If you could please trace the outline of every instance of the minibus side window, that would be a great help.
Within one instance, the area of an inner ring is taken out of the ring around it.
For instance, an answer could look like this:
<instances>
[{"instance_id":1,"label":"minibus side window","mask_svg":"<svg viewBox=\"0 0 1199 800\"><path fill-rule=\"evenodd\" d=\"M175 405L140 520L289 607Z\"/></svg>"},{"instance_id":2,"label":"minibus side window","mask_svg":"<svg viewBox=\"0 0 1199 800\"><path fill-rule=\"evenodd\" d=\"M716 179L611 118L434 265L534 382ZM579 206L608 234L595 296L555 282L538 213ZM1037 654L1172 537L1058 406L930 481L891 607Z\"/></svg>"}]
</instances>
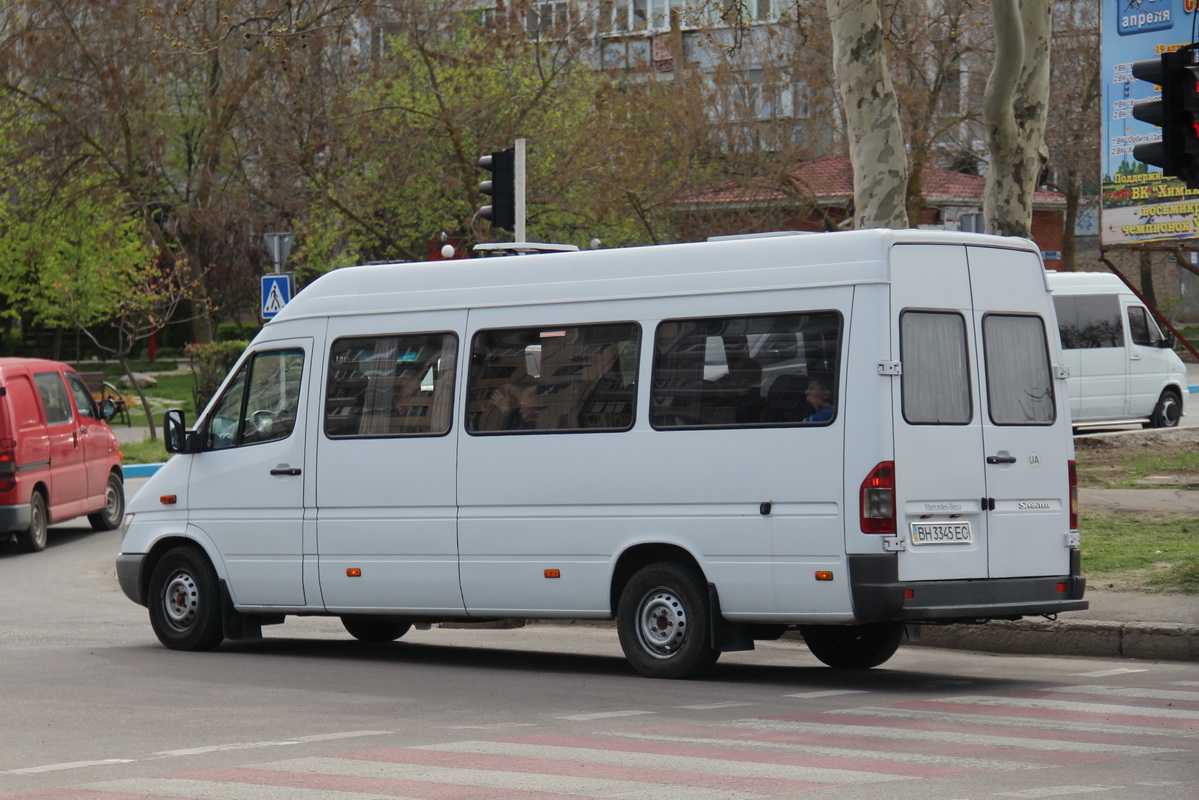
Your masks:
<instances>
[{"instance_id":1,"label":"minibus side window","mask_svg":"<svg viewBox=\"0 0 1199 800\"><path fill-rule=\"evenodd\" d=\"M1124 341L1119 301L1115 295L1054 295L1054 301L1061 342L1063 349L1082 349L1123 347Z\"/></svg>"},{"instance_id":2,"label":"minibus side window","mask_svg":"<svg viewBox=\"0 0 1199 800\"><path fill-rule=\"evenodd\" d=\"M280 440L288 437L294 428L298 410L300 384L304 359L303 350L262 351L244 363L217 403L207 425L208 444L211 449L221 449Z\"/></svg>"},{"instance_id":3,"label":"minibus side window","mask_svg":"<svg viewBox=\"0 0 1199 800\"><path fill-rule=\"evenodd\" d=\"M992 422L997 425L1052 424L1056 419L1056 406L1045 330L1041 317L992 314L983 319L983 334L989 409Z\"/></svg>"},{"instance_id":4,"label":"minibus side window","mask_svg":"<svg viewBox=\"0 0 1199 800\"><path fill-rule=\"evenodd\" d=\"M1134 345L1153 346L1165 338L1160 329L1144 307L1131 305L1128 309L1128 318L1130 332Z\"/></svg>"},{"instance_id":5,"label":"minibus side window","mask_svg":"<svg viewBox=\"0 0 1199 800\"><path fill-rule=\"evenodd\" d=\"M960 314L947 312L904 311L900 323L900 343L902 370L902 408L905 421L911 424L969 424L973 418L966 322Z\"/></svg>"},{"instance_id":6,"label":"minibus side window","mask_svg":"<svg viewBox=\"0 0 1199 800\"><path fill-rule=\"evenodd\" d=\"M329 373L325 405L325 434L331 438L365 438L403 436L440 436L449 432L458 339L451 332L341 338L331 346Z\"/></svg>"},{"instance_id":7,"label":"minibus side window","mask_svg":"<svg viewBox=\"0 0 1199 800\"><path fill-rule=\"evenodd\" d=\"M601 431L624 431L633 426L640 327L634 323L608 323L604 324L483 330L473 337L468 381L467 431L472 434Z\"/></svg>"},{"instance_id":8,"label":"minibus side window","mask_svg":"<svg viewBox=\"0 0 1199 800\"><path fill-rule=\"evenodd\" d=\"M656 332L651 403L651 424L658 429L724 428L830 424L836 416L841 317L834 311L788 314L673 320L662 321Z\"/></svg>"},{"instance_id":9,"label":"minibus side window","mask_svg":"<svg viewBox=\"0 0 1199 800\"><path fill-rule=\"evenodd\" d=\"M60 374L56 372L34 374L34 381L38 390L48 425L64 424L70 422L73 418L69 399Z\"/></svg>"}]
</instances>

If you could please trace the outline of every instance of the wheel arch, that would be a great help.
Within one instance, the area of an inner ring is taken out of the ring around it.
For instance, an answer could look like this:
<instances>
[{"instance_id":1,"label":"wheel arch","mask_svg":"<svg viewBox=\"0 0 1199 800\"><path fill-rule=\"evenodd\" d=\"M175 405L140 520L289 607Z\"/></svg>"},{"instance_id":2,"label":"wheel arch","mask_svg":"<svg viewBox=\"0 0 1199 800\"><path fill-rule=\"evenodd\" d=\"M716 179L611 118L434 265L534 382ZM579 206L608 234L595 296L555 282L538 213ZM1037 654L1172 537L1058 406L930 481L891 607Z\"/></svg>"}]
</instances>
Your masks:
<instances>
[{"instance_id":1,"label":"wheel arch","mask_svg":"<svg viewBox=\"0 0 1199 800\"><path fill-rule=\"evenodd\" d=\"M189 535L173 534L165 536L155 541L148 551L140 566L139 584L142 605L147 605L149 592L150 578L159 562L165 554L176 547L182 546L191 548L202 554L210 563L216 572L219 582L223 584L226 578L223 561L215 555L210 542L190 535L194 530L189 527Z\"/></svg>"},{"instance_id":2,"label":"wheel arch","mask_svg":"<svg viewBox=\"0 0 1199 800\"><path fill-rule=\"evenodd\" d=\"M620 554L616 562L611 581L609 602L610 612L615 616L623 588L637 571L650 564L661 561L670 561L679 563L695 569L704 581L708 580L705 572L699 560L688 550L680 545L662 542L648 542L630 546Z\"/></svg>"}]
</instances>

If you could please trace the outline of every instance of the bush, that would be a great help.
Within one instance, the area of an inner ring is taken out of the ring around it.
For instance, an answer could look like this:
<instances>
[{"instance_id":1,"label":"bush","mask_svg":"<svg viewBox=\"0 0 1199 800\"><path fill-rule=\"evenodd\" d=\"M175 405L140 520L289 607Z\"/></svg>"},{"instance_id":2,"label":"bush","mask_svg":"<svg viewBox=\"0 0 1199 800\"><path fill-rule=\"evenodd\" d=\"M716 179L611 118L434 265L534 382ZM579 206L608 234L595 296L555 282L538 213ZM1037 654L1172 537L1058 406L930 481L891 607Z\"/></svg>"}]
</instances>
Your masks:
<instances>
[{"instance_id":1,"label":"bush","mask_svg":"<svg viewBox=\"0 0 1199 800\"><path fill-rule=\"evenodd\" d=\"M248 345L248 341L239 340L235 341L215 342L209 344L192 344L185 347L186 354L191 360L191 367L195 382L193 393L195 408L198 413L206 406L224 378Z\"/></svg>"},{"instance_id":2,"label":"bush","mask_svg":"<svg viewBox=\"0 0 1199 800\"><path fill-rule=\"evenodd\" d=\"M215 342L250 341L260 328L260 326L252 323L245 324L237 322L222 322L217 327L215 334Z\"/></svg>"}]
</instances>

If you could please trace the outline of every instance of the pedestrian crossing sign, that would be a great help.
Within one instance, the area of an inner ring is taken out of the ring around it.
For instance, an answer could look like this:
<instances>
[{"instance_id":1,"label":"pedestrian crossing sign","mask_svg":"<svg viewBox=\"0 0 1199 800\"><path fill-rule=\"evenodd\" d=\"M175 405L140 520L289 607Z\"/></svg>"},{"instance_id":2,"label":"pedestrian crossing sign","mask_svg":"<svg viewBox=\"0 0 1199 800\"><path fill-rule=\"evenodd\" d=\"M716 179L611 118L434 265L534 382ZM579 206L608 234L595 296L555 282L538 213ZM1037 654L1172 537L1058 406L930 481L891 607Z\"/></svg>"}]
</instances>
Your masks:
<instances>
[{"instance_id":1,"label":"pedestrian crossing sign","mask_svg":"<svg viewBox=\"0 0 1199 800\"><path fill-rule=\"evenodd\" d=\"M262 276L261 289L261 316L265 319L271 319L291 300L291 274L272 274Z\"/></svg>"}]
</instances>

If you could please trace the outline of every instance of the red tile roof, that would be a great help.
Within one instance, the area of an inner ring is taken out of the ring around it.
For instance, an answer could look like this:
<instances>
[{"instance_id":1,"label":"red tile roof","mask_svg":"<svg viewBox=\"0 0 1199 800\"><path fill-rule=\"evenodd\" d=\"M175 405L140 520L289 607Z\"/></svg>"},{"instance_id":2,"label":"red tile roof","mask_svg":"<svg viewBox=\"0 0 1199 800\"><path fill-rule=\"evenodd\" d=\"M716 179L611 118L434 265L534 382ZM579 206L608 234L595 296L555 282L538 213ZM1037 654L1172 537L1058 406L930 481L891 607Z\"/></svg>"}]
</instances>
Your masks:
<instances>
[{"instance_id":1,"label":"red tile roof","mask_svg":"<svg viewBox=\"0 0 1199 800\"><path fill-rule=\"evenodd\" d=\"M779 203L791 199L805 198L823 206L848 205L853 196L852 171L848 158L843 156L832 156L800 164L774 179L755 178L744 181L729 180L711 186L683 200L684 204L705 205L750 205ZM924 171L924 194L928 205L982 205L986 178L927 166ZM1066 199L1060 193L1039 189L1034 196L1034 203L1042 207L1063 205Z\"/></svg>"}]
</instances>

